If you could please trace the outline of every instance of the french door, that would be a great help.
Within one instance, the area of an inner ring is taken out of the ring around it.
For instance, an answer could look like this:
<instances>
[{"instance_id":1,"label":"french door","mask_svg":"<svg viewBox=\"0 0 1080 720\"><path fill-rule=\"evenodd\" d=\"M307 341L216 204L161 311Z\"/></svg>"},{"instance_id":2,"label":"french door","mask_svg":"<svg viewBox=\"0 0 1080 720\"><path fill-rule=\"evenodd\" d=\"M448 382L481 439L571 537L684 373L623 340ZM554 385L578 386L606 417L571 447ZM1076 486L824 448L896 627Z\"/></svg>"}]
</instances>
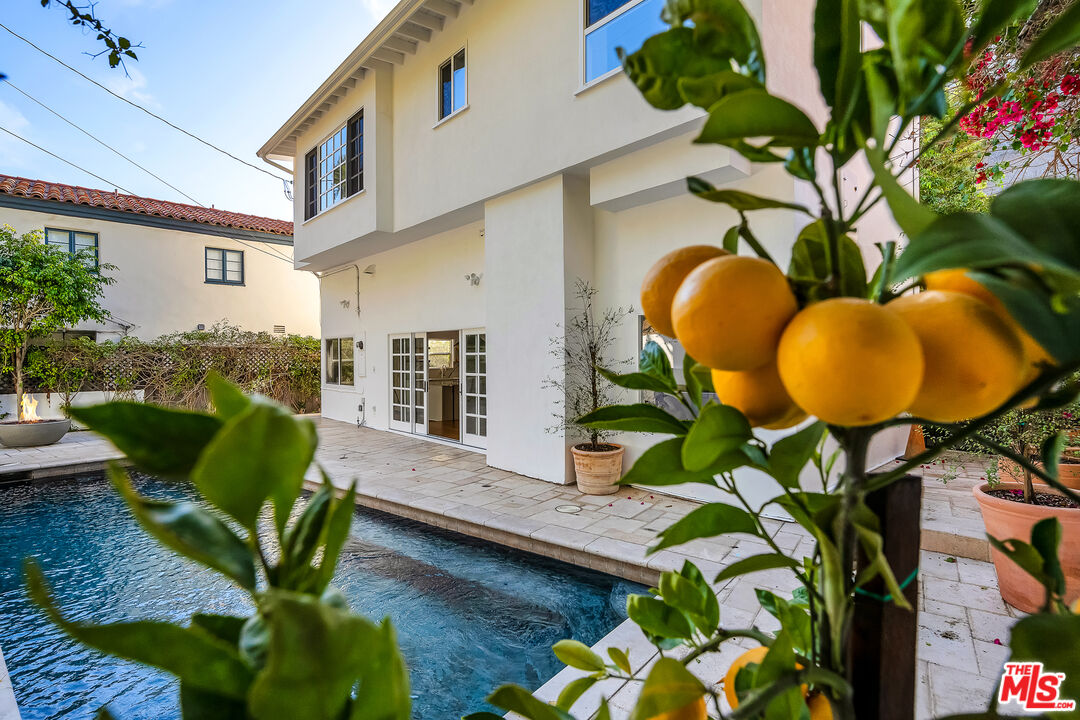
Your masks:
<instances>
[{"instance_id":1,"label":"french door","mask_svg":"<svg viewBox=\"0 0 1080 720\"><path fill-rule=\"evenodd\" d=\"M464 444L476 447L487 448L487 416L486 377L487 373L486 354L486 332L482 329L462 331L462 372L463 418L464 422L462 440Z\"/></svg>"},{"instance_id":2,"label":"french door","mask_svg":"<svg viewBox=\"0 0 1080 720\"><path fill-rule=\"evenodd\" d=\"M410 432L414 431L416 400L416 351L423 353L423 343L416 344L413 334L390 335L390 360L391 376L390 419L389 428ZM426 412L421 417L426 419Z\"/></svg>"}]
</instances>

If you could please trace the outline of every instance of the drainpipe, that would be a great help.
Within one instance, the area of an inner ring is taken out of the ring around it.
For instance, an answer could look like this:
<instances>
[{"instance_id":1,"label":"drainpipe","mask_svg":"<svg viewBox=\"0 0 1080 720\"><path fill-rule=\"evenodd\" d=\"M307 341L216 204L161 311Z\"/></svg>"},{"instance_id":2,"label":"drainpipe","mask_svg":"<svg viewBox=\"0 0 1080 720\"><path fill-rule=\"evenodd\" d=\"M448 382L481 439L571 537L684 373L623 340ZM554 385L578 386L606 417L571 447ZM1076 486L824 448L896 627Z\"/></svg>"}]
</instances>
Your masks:
<instances>
[{"instance_id":1,"label":"drainpipe","mask_svg":"<svg viewBox=\"0 0 1080 720\"><path fill-rule=\"evenodd\" d=\"M311 271L320 281L325 278L347 271L350 267L355 270L356 276L356 286L355 293L356 311L359 318L360 311L360 269L358 265L354 264L340 268L334 271L321 273L316 271Z\"/></svg>"}]
</instances>

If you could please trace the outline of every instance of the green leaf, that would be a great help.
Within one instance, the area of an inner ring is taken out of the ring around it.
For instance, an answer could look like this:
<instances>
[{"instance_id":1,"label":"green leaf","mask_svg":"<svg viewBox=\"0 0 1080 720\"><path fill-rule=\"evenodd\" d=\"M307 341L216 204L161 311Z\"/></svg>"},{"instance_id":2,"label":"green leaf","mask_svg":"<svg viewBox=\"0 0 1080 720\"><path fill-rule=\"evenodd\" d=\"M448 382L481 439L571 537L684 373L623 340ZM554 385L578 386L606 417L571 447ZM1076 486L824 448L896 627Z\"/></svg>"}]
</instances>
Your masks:
<instances>
[{"instance_id":1,"label":"green leaf","mask_svg":"<svg viewBox=\"0 0 1080 720\"><path fill-rule=\"evenodd\" d=\"M723 240L722 245L723 249L732 254L738 254L740 234L739 226L733 226L726 231Z\"/></svg>"},{"instance_id":2,"label":"green leaf","mask_svg":"<svg viewBox=\"0 0 1080 720\"><path fill-rule=\"evenodd\" d=\"M222 421L208 414L168 409L136 402L113 402L94 406L69 408L71 416L84 425L107 438L139 468L148 473L163 477L182 478L187 476L195 466L200 454L222 427Z\"/></svg>"},{"instance_id":3,"label":"green leaf","mask_svg":"<svg viewBox=\"0 0 1080 720\"><path fill-rule=\"evenodd\" d=\"M765 83L765 62L763 48L754 20L739 0L670 0L660 14L663 20L674 26L689 26L693 28L695 40L710 55L727 60L729 68L733 60L740 72L761 82Z\"/></svg>"},{"instance_id":4,"label":"green leaf","mask_svg":"<svg viewBox=\"0 0 1080 720\"><path fill-rule=\"evenodd\" d=\"M860 66L861 35L857 0L818 0L815 8L814 23L814 61L822 94L828 105L839 111L834 113L834 117L840 116L851 101L858 78Z\"/></svg>"},{"instance_id":5,"label":"green leaf","mask_svg":"<svg viewBox=\"0 0 1080 720\"><path fill-rule=\"evenodd\" d=\"M1019 69L1023 70L1058 53L1075 47L1080 41L1080 7L1074 3L1062 11L1050 26L1042 32L1039 36L1027 49L1022 56Z\"/></svg>"},{"instance_id":6,"label":"green leaf","mask_svg":"<svg viewBox=\"0 0 1080 720\"><path fill-rule=\"evenodd\" d=\"M504 720L504 717L495 713L484 711L482 712L472 713L462 717L462 720Z\"/></svg>"},{"instance_id":7,"label":"green leaf","mask_svg":"<svg viewBox=\"0 0 1080 720\"><path fill-rule=\"evenodd\" d=\"M632 670L629 658L627 652L616 647L612 646L607 649L608 654L615 666L628 675L632 674Z\"/></svg>"},{"instance_id":8,"label":"green leaf","mask_svg":"<svg viewBox=\"0 0 1080 720\"><path fill-rule=\"evenodd\" d=\"M799 109L790 103L761 90L746 90L725 97L709 109L709 115L700 135L693 142L720 144L733 147L749 138L766 137L771 138L770 145L786 147L802 147L815 146L819 139L819 133L811 120Z\"/></svg>"},{"instance_id":9,"label":"green leaf","mask_svg":"<svg viewBox=\"0 0 1080 720\"><path fill-rule=\"evenodd\" d=\"M1058 312L1054 305L1054 298L1048 295L1039 282L1035 281L1021 273L1012 273L1005 277L987 273L968 273L1001 300L1014 320L1059 363L1068 363L1080 358L1080 298L1073 297L1064 301L1066 312Z\"/></svg>"},{"instance_id":10,"label":"green leaf","mask_svg":"<svg viewBox=\"0 0 1080 720\"><path fill-rule=\"evenodd\" d=\"M101 625L93 625L67 621L52 601L45 579L36 561L28 557L24 562L24 575L28 593L34 603L44 610L55 625L79 642L107 654L152 666L173 674L193 688L237 699L243 699L252 680L251 672L241 660L235 648L197 627L186 628L166 622L138 621Z\"/></svg>"},{"instance_id":11,"label":"green leaf","mask_svg":"<svg viewBox=\"0 0 1080 720\"><path fill-rule=\"evenodd\" d=\"M255 400L247 411L229 420L203 453L192 473L192 480L205 499L253 531L259 511L268 498L273 499L278 530L282 531L301 488L305 472L312 461L317 440L314 427L308 420L295 418L282 408Z\"/></svg>"},{"instance_id":12,"label":"green leaf","mask_svg":"<svg viewBox=\"0 0 1080 720\"><path fill-rule=\"evenodd\" d=\"M1080 271L1080 184L1074 180L1043 178L1014 184L995 197L990 207L990 214L1006 223L1016 234L1047 255L1054 258L1064 267Z\"/></svg>"},{"instance_id":13,"label":"green leaf","mask_svg":"<svg viewBox=\"0 0 1080 720\"><path fill-rule=\"evenodd\" d=\"M578 641L570 639L565 639L557 642L552 649L557 658L567 666L589 671L602 671L606 668L603 659L586 645Z\"/></svg>"},{"instance_id":14,"label":"green leaf","mask_svg":"<svg viewBox=\"0 0 1080 720\"><path fill-rule=\"evenodd\" d=\"M661 433L683 435L687 434L687 426L680 420L656 406L643 403L628 405L607 406L586 414L577 420L577 424L590 429Z\"/></svg>"},{"instance_id":15,"label":"green leaf","mask_svg":"<svg viewBox=\"0 0 1080 720\"><path fill-rule=\"evenodd\" d=\"M126 503L141 526L162 544L178 553L225 575L247 590L254 591L256 587L255 565L250 549L226 524L213 515L190 502L177 503L147 499L139 495L131 485L127 472L112 462L109 466L109 476L114 487Z\"/></svg>"},{"instance_id":16,"label":"green leaf","mask_svg":"<svg viewBox=\"0 0 1080 720\"><path fill-rule=\"evenodd\" d=\"M863 552L870 561L856 578L856 586L861 586L874 577L880 577L892 598L892 602L901 608L911 610L911 605L906 598L884 553L884 541L879 531L878 518L864 505L856 508L855 519L853 524Z\"/></svg>"},{"instance_id":17,"label":"green leaf","mask_svg":"<svg viewBox=\"0 0 1080 720\"><path fill-rule=\"evenodd\" d=\"M235 720L246 717L246 704L244 700L240 700L202 691L182 682L180 686L180 700L182 720Z\"/></svg>"},{"instance_id":18,"label":"green leaf","mask_svg":"<svg viewBox=\"0 0 1080 720\"><path fill-rule=\"evenodd\" d=\"M656 662L646 678L629 720L648 720L664 713L682 708L696 701L705 694L705 689L701 682L683 666L681 662L672 658L662 657Z\"/></svg>"},{"instance_id":19,"label":"green leaf","mask_svg":"<svg viewBox=\"0 0 1080 720\"><path fill-rule=\"evenodd\" d=\"M1029 543L1016 539L998 539L988 534L987 536L992 546L999 551L1045 587L1049 584L1049 579L1044 570L1044 560L1038 551Z\"/></svg>"},{"instance_id":20,"label":"green leaf","mask_svg":"<svg viewBox=\"0 0 1080 720\"><path fill-rule=\"evenodd\" d=\"M668 571L661 574L659 588L663 602L683 612L692 623L704 634L708 636L715 632L719 621L719 609L715 595L707 585L703 586L678 573Z\"/></svg>"},{"instance_id":21,"label":"green leaf","mask_svg":"<svg viewBox=\"0 0 1080 720\"><path fill-rule=\"evenodd\" d=\"M811 617L807 610L789 602L764 589L755 589L756 595L762 608L779 620L784 631L788 635L795 650L804 655L809 655L812 648L813 638Z\"/></svg>"},{"instance_id":22,"label":"green leaf","mask_svg":"<svg viewBox=\"0 0 1080 720\"><path fill-rule=\"evenodd\" d=\"M349 612L332 607L311 596L273 589L265 596L262 609L270 629L270 646L265 667L257 675L248 699L250 713L255 720L274 720L301 717L312 720L339 720L350 706L353 689L359 683L348 717L354 720L408 720L410 711L407 675L388 621L379 626Z\"/></svg>"},{"instance_id":23,"label":"green leaf","mask_svg":"<svg viewBox=\"0 0 1080 720\"><path fill-rule=\"evenodd\" d=\"M826 430L825 423L818 421L794 434L778 440L773 446L769 454L767 472L785 488L794 488L799 486L799 477L804 467L809 463L822 439Z\"/></svg>"},{"instance_id":24,"label":"green leaf","mask_svg":"<svg viewBox=\"0 0 1080 720\"><path fill-rule=\"evenodd\" d=\"M653 445L640 456L620 482L625 485L636 485L657 486L676 485L691 482L716 486L714 478L715 473L710 470L695 472L684 470L681 451L685 438L673 438Z\"/></svg>"},{"instance_id":25,"label":"green leaf","mask_svg":"<svg viewBox=\"0 0 1080 720\"><path fill-rule=\"evenodd\" d=\"M1042 559L1043 572L1047 580L1046 588L1054 595L1064 596L1066 589L1066 579L1060 562L1059 551L1063 535L1061 523L1057 517L1047 517L1036 523L1032 530L1031 543Z\"/></svg>"},{"instance_id":26,"label":"green leaf","mask_svg":"<svg viewBox=\"0 0 1080 720\"><path fill-rule=\"evenodd\" d=\"M300 516L291 527L286 530L283 539L282 559L279 566L280 572L277 585L287 589L303 589L293 585L311 570L311 562L319 546L333 499L333 486L324 483L311 497Z\"/></svg>"},{"instance_id":27,"label":"green leaf","mask_svg":"<svg viewBox=\"0 0 1080 720\"><path fill-rule=\"evenodd\" d=\"M315 593L321 593L326 590L332 579L341 550L350 532L355 512L356 482L354 481L343 497L337 500L330 514L330 519L327 525L322 558L316 578L315 584L310 590ZM323 472L323 484L330 484L330 478Z\"/></svg>"},{"instance_id":28,"label":"green leaf","mask_svg":"<svg viewBox=\"0 0 1080 720\"><path fill-rule=\"evenodd\" d=\"M799 565L793 558L778 554L761 554L748 557L733 563L721 571L713 581L718 584L735 577L763 570L773 569L785 567L796 569Z\"/></svg>"},{"instance_id":29,"label":"green leaf","mask_svg":"<svg viewBox=\"0 0 1080 720\"><path fill-rule=\"evenodd\" d=\"M237 645L241 631L246 619L241 617L202 613L197 613L191 617L191 624L232 645Z\"/></svg>"},{"instance_id":30,"label":"green leaf","mask_svg":"<svg viewBox=\"0 0 1080 720\"><path fill-rule=\"evenodd\" d=\"M211 371L207 376L206 381L211 400L218 416L223 420L227 420L245 411L250 407L251 401L238 387L227 381L215 371Z\"/></svg>"},{"instance_id":31,"label":"green leaf","mask_svg":"<svg viewBox=\"0 0 1080 720\"><path fill-rule=\"evenodd\" d=\"M1059 688L1059 697L1080 701L1080 655L1075 651L1080 645L1080 615L1050 614L1034 614L1021 619L1012 627L1010 640L1011 662L1023 662L1038 661L1044 663L1044 672L1058 672L1066 674Z\"/></svg>"},{"instance_id":32,"label":"green leaf","mask_svg":"<svg viewBox=\"0 0 1080 720\"><path fill-rule=\"evenodd\" d=\"M1037 0L984 0L981 4L977 18L970 33L973 57L980 57L981 49L1001 30L1015 21L1030 16L1037 6Z\"/></svg>"},{"instance_id":33,"label":"green leaf","mask_svg":"<svg viewBox=\"0 0 1080 720\"><path fill-rule=\"evenodd\" d=\"M731 406L709 403L702 410L688 432L681 450L683 467L692 472L698 472L708 470L723 456L734 451L753 437L749 422L739 410Z\"/></svg>"},{"instance_id":34,"label":"green leaf","mask_svg":"<svg viewBox=\"0 0 1080 720\"><path fill-rule=\"evenodd\" d=\"M699 365L688 353L684 353L683 372L683 376L689 398L693 405L697 408L702 408L702 401L703 387L699 376L694 371Z\"/></svg>"},{"instance_id":35,"label":"green leaf","mask_svg":"<svg viewBox=\"0 0 1080 720\"><path fill-rule=\"evenodd\" d=\"M660 380L666 387L678 389L672 366L667 354L661 346L654 341L648 341L639 354L639 371Z\"/></svg>"},{"instance_id":36,"label":"green leaf","mask_svg":"<svg viewBox=\"0 0 1080 720\"><path fill-rule=\"evenodd\" d=\"M720 617L720 609L716 594L702 572L690 560L685 560L679 574L684 578L696 586L704 598L704 605L701 611L690 615L691 621L707 635L714 633L719 625Z\"/></svg>"},{"instance_id":37,"label":"green leaf","mask_svg":"<svg viewBox=\"0 0 1080 720\"><path fill-rule=\"evenodd\" d=\"M725 204L740 212L745 212L764 209L788 209L811 214L807 208L801 205L767 198L736 190L719 190L706 181L696 177L688 177L687 182L689 191L701 198L712 202Z\"/></svg>"},{"instance_id":38,"label":"green leaf","mask_svg":"<svg viewBox=\"0 0 1080 720\"><path fill-rule=\"evenodd\" d=\"M519 714L530 720L575 720L570 714L562 709L548 704L536 698L526 689L512 685L503 685L495 690L487 699L489 703L503 710Z\"/></svg>"},{"instance_id":39,"label":"green leaf","mask_svg":"<svg viewBox=\"0 0 1080 720\"><path fill-rule=\"evenodd\" d=\"M1041 453L1044 469L1048 475L1055 478L1059 478L1059 466L1061 456L1067 445L1068 437L1064 431L1060 430L1046 438L1042 444Z\"/></svg>"},{"instance_id":40,"label":"green leaf","mask_svg":"<svg viewBox=\"0 0 1080 720\"><path fill-rule=\"evenodd\" d=\"M697 539L735 533L742 533L757 535L757 527L752 516L744 510L735 506L722 503L711 503L697 508L658 534L659 542L650 548L650 553Z\"/></svg>"},{"instance_id":41,"label":"green leaf","mask_svg":"<svg viewBox=\"0 0 1080 720\"><path fill-rule=\"evenodd\" d=\"M657 598L645 595L629 595L627 599L627 611L629 618L635 622L641 629L654 638L664 638L686 640L690 639L694 633L689 621L683 613Z\"/></svg>"},{"instance_id":42,"label":"green leaf","mask_svg":"<svg viewBox=\"0 0 1080 720\"><path fill-rule=\"evenodd\" d=\"M884 151L879 147L866 146L865 153L875 178L898 226L912 239L916 238L934 222L936 215L930 208L918 202L908 190L899 184L897 179L885 165Z\"/></svg>"},{"instance_id":43,"label":"green leaf","mask_svg":"<svg viewBox=\"0 0 1080 720\"><path fill-rule=\"evenodd\" d=\"M589 689L597 682L597 678L590 676L584 676L576 679L567 684L560 693L556 702L556 706L565 711L569 711L575 702Z\"/></svg>"},{"instance_id":44,"label":"green leaf","mask_svg":"<svg viewBox=\"0 0 1080 720\"><path fill-rule=\"evenodd\" d=\"M811 278L823 282L830 276L830 268L828 260L829 247L827 233L824 222L819 220L807 225L800 233L792 249L792 257L789 266L789 276L796 278ZM866 272L861 251L853 239L847 235L842 235L838 238L840 282L838 288L841 295L862 298L867 296ZM815 289L808 293L808 299L813 302L834 296Z\"/></svg>"},{"instance_id":45,"label":"green leaf","mask_svg":"<svg viewBox=\"0 0 1080 720\"><path fill-rule=\"evenodd\" d=\"M679 95L686 102L702 109L707 110L725 96L746 90L755 89L764 90L763 86L756 80L729 70L726 70L696 77L678 77L675 86Z\"/></svg>"},{"instance_id":46,"label":"green leaf","mask_svg":"<svg viewBox=\"0 0 1080 720\"><path fill-rule=\"evenodd\" d=\"M700 78L731 71L730 54L713 55L695 41L694 32L691 28L674 28L647 38L639 51L622 58L625 71L640 91L645 100L657 108L671 111L688 103L688 97L683 95L680 88L690 78ZM708 90L700 85L692 84L687 88L690 98L697 99ZM723 88L716 86L715 80L710 92L718 92Z\"/></svg>"}]
</instances>

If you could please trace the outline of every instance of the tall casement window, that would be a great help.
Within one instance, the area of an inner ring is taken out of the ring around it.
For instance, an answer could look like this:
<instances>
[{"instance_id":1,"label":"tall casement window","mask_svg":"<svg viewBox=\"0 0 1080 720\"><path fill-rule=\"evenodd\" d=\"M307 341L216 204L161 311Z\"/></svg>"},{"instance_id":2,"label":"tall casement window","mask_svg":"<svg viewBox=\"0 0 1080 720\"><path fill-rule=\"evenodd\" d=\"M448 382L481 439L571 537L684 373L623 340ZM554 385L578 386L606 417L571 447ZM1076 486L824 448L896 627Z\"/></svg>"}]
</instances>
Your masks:
<instances>
[{"instance_id":1,"label":"tall casement window","mask_svg":"<svg viewBox=\"0 0 1080 720\"><path fill-rule=\"evenodd\" d=\"M205 252L205 282L212 284L221 284L240 285L244 284L244 251L206 247Z\"/></svg>"},{"instance_id":2,"label":"tall casement window","mask_svg":"<svg viewBox=\"0 0 1080 720\"><path fill-rule=\"evenodd\" d=\"M58 247L74 255L80 254L86 266L93 269L98 269L98 235L94 233L49 228L45 228L46 244Z\"/></svg>"},{"instance_id":3,"label":"tall casement window","mask_svg":"<svg viewBox=\"0 0 1080 720\"><path fill-rule=\"evenodd\" d=\"M668 29L668 25L661 20L660 16L665 0L582 0L585 4L584 56L585 60L584 81L588 83L614 71L621 66L616 49L622 47L628 54L637 51L648 37Z\"/></svg>"},{"instance_id":4,"label":"tall casement window","mask_svg":"<svg viewBox=\"0 0 1080 720\"><path fill-rule=\"evenodd\" d=\"M305 219L310 219L319 213L360 192L363 188L363 109L305 156Z\"/></svg>"},{"instance_id":5,"label":"tall casement window","mask_svg":"<svg viewBox=\"0 0 1080 720\"><path fill-rule=\"evenodd\" d=\"M345 337L325 339L325 380L326 384L349 385L354 385L354 364L353 337Z\"/></svg>"},{"instance_id":6,"label":"tall casement window","mask_svg":"<svg viewBox=\"0 0 1080 720\"><path fill-rule=\"evenodd\" d=\"M465 107L467 100L467 78L465 49L462 49L451 58L445 61L439 68L439 118L442 119Z\"/></svg>"}]
</instances>

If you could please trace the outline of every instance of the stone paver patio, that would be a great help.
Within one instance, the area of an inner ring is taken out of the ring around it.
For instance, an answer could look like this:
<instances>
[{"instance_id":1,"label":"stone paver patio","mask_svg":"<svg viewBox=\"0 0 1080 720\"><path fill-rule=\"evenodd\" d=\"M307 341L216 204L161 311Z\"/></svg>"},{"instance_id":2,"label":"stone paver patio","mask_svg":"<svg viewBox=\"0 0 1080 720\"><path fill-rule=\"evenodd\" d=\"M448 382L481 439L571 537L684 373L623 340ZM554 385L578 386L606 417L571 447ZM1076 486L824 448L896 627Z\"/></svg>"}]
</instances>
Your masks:
<instances>
[{"instance_id":1,"label":"stone paver patio","mask_svg":"<svg viewBox=\"0 0 1080 720\"><path fill-rule=\"evenodd\" d=\"M710 576L738 559L770 550L757 538L700 540L647 556L646 548L659 532L700 504L640 489L628 489L609 497L581 496L574 486L560 486L488 467L484 455L463 448L317 418L320 441L318 460L339 488L356 479L359 504L653 585L661 570L676 569L688 558ZM950 463L924 468L923 553L920 575L919 718L984 708L1007 653L1008 628L1016 615L1001 600L977 508L969 490L983 475L981 466L958 467ZM47 448L0 449L0 480L88 472L121 455L105 439L80 431ZM779 625L757 605L755 587L790 594L795 582L786 571L772 570L738 578L718 587L723 623L738 626L754 624L769 632ZM633 665L642 666L656 658L652 647L629 621L617 628L599 644L630 648ZM809 554L813 542L797 524L764 520L773 540L783 549ZM589 692L579 703L597 702L601 692L612 698L616 717L625 717L637 688L612 681ZM704 682L716 683L740 647L731 642L729 648L693 665ZM578 672L568 668L543 686L537 694L549 700ZM946 471L955 476L945 485L939 480Z\"/></svg>"}]
</instances>

